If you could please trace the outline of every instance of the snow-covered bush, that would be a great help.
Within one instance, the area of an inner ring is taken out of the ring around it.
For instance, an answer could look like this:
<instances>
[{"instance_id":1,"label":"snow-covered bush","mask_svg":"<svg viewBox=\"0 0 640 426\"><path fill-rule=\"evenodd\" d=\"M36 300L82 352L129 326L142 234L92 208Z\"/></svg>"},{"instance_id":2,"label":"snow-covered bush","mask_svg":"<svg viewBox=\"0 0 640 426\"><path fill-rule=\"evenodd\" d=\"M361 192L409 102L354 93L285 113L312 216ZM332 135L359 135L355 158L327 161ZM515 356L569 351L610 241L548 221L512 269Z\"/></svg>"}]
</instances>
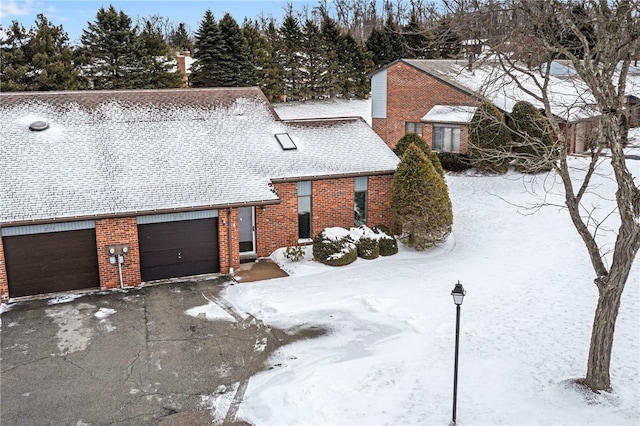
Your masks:
<instances>
[{"instance_id":1,"label":"snow-covered bush","mask_svg":"<svg viewBox=\"0 0 640 426\"><path fill-rule=\"evenodd\" d=\"M296 262L304 258L305 254L305 250L303 246L297 245L286 246L284 253L285 258L293 262Z\"/></svg>"},{"instance_id":2,"label":"snow-covered bush","mask_svg":"<svg viewBox=\"0 0 640 426\"><path fill-rule=\"evenodd\" d=\"M313 255L316 261L332 266L341 266L349 264L353 262L357 259L357 250L356 245L350 234L346 229L334 227L325 229L316 236L313 241Z\"/></svg>"},{"instance_id":3,"label":"snow-covered bush","mask_svg":"<svg viewBox=\"0 0 640 426\"><path fill-rule=\"evenodd\" d=\"M372 228L374 232L378 235L378 239L379 253L382 256L390 256L398 253L398 246L397 241L387 226L383 225L379 225Z\"/></svg>"},{"instance_id":4,"label":"snow-covered bush","mask_svg":"<svg viewBox=\"0 0 640 426\"><path fill-rule=\"evenodd\" d=\"M358 227L350 229L350 234L352 238L356 243L358 257L365 259L376 259L379 255L378 235L371 229L363 225Z\"/></svg>"}]
</instances>

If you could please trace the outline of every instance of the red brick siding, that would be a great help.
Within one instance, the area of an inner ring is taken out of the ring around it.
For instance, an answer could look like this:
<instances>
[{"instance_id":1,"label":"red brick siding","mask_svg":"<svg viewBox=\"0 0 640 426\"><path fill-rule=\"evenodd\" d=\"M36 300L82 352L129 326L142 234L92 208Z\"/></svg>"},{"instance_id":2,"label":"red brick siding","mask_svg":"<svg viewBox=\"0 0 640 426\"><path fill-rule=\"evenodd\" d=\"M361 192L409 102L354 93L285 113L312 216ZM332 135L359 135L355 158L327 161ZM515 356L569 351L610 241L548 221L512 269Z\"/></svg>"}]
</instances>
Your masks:
<instances>
[{"instance_id":1,"label":"red brick siding","mask_svg":"<svg viewBox=\"0 0 640 426\"><path fill-rule=\"evenodd\" d=\"M264 211L259 207L256 208L256 227L257 255L263 257L268 256L278 248L297 243L298 231L297 182L287 182L285 183L275 183L274 187L281 201L280 204L269 205L265 206Z\"/></svg>"},{"instance_id":2,"label":"red brick siding","mask_svg":"<svg viewBox=\"0 0 640 426\"><path fill-rule=\"evenodd\" d=\"M4 301L9 299L8 279L7 277L6 266L3 247L2 239L0 236L0 300Z\"/></svg>"},{"instance_id":3,"label":"red brick siding","mask_svg":"<svg viewBox=\"0 0 640 426\"><path fill-rule=\"evenodd\" d=\"M266 206L264 212L260 207L256 208L256 228L257 254L262 257L268 256L277 249L296 243L298 233L297 182L287 182L274 185L280 199L280 204ZM316 235L323 229L329 227L336 227L351 228L354 224L355 178L349 178L316 180L312 182L312 235ZM371 226L375 225L384 224L393 228L393 221L390 208L392 175L369 176L368 187L368 222Z\"/></svg>"},{"instance_id":4,"label":"red brick siding","mask_svg":"<svg viewBox=\"0 0 640 426\"><path fill-rule=\"evenodd\" d=\"M109 262L108 245L128 244L128 249L122 269L123 282L124 286L136 286L141 283L140 260L137 225L135 217L105 219L96 221L96 242L98 257L98 264L100 279L100 285L102 289L112 289L120 287L119 273L117 264L114 265Z\"/></svg>"},{"instance_id":5,"label":"red brick siding","mask_svg":"<svg viewBox=\"0 0 640 426\"><path fill-rule=\"evenodd\" d=\"M393 149L398 141L405 133L405 122L419 122L424 115L436 105L474 105L478 103L476 99L455 88L436 79L427 74L412 67L402 62L398 62L387 69L387 110L385 119L372 119L373 130ZM430 142L431 136L423 125L423 137Z\"/></svg>"},{"instance_id":6,"label":"red brick siding","mask_svg":"<svg viewBox=\"0 0 640 426\"><path fill-rule=\"evenodd\" d=\"M239 243L238 218L238 211L235 207L231 209L220 209L218 212L218 238L220 266L220 273L227 274L231 272L231 267L235 270L239 268L240 264ZM229 242L229 232L231 232L231 242Z\"/></svg>"}]
</instances>

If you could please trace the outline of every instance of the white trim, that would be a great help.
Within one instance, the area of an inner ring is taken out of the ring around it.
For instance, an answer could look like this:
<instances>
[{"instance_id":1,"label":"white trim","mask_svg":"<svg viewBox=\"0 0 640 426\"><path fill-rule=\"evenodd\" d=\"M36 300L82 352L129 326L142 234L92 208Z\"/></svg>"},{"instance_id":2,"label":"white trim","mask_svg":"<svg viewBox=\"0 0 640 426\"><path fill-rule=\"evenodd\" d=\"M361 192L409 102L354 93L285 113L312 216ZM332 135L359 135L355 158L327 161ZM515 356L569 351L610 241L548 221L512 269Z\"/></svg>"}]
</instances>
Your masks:
<instances>
[{"instance_id":1,"label":"white trim","mask_svg":"<svg viewBox=\"0 0 640 426\"><path fill-rule=\"evenodd\" d=\"M0 235L3 237L38 234L90 229L95 229L95 221L91 220L86 221L64 222L46 224L30 225L7 227L0 228Z\"/></svg>"},{"instance_id":2,"label":"white trim","mask_svg":"<svg viewBox=\"0 0 640 426\"><path fill-rule=\"evenodd\" d=\"M179 221L212 218L218 217L218 209L213 210L209 210L185 212L161 214L137 216L137 225L146 224L161 223Z\"/></svg>"}]
</instances>

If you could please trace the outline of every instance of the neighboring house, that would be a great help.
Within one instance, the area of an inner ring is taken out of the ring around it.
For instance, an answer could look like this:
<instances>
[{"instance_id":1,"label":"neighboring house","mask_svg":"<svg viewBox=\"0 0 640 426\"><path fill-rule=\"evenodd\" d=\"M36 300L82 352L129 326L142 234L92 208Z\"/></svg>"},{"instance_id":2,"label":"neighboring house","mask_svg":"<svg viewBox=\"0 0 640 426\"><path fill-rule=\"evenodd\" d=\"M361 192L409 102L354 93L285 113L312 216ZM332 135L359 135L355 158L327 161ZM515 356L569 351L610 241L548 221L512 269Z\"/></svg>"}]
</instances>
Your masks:
<instances>
[{"instance_id":1,"label":"neighboring house","mask_svg":"<svg viewBox=\"0 0 640 426\"><path fill-rule=\"evenodd\" d=\"M0 94L1 145L0 174L0 298L91 288L111 289L160 279L210 273L232 273L242 261L268 255L280 247L307 242L325 227L350 227L357 223L393 225L390 207L391 180L399 159L361 118L302 120L280 120L259 88L197 89L6 93Z\"/></svg>"},{"instance_id":2,"label":"neighboring house","mask_svg":"<svg viewBox=\"0 0 640 426\"><path fill-rule=\"evenodd\" d=\"M517 101L525 100L542 109L540 103L518 87L513 80L500 71L498 66L487 61L473 63L471 67L465 60L418 60L400 59L375 72L371 77L372 117L372 128L392 149L406 132L415 132L424 137L434 150L466 153L468 145L468 126L476 108L482 100L488 100L505 114L509 114ZM588 149L588 136L595 123L594 109L584 86L580 81L553 78L551 89L553 102L552 111L559 118L569 145L569 152L582 152ZM514 71L523 85L535 91L530 77Z\"/></svg>"}]
</instances>

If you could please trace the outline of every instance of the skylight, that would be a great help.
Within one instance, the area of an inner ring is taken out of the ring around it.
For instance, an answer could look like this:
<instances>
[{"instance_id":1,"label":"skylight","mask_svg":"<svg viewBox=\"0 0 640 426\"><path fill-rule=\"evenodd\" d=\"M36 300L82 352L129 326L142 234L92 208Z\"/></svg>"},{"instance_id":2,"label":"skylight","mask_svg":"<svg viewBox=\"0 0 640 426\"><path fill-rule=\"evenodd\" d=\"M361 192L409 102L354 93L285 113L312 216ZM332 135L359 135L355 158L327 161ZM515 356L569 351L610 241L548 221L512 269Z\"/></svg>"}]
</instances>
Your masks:
<instances>
[{"instance_id":1,"label":"skylight","mask_svg":"<svg viewBox=\"0 0 640 426\"><path fill-rule=\"evenodd\" d=\"M282 133L278 134L275 134L275 136L280 145L283 150L295 150L298 148L297 147L293 141L288 133Z\"/></svg>"}]
</instances>

